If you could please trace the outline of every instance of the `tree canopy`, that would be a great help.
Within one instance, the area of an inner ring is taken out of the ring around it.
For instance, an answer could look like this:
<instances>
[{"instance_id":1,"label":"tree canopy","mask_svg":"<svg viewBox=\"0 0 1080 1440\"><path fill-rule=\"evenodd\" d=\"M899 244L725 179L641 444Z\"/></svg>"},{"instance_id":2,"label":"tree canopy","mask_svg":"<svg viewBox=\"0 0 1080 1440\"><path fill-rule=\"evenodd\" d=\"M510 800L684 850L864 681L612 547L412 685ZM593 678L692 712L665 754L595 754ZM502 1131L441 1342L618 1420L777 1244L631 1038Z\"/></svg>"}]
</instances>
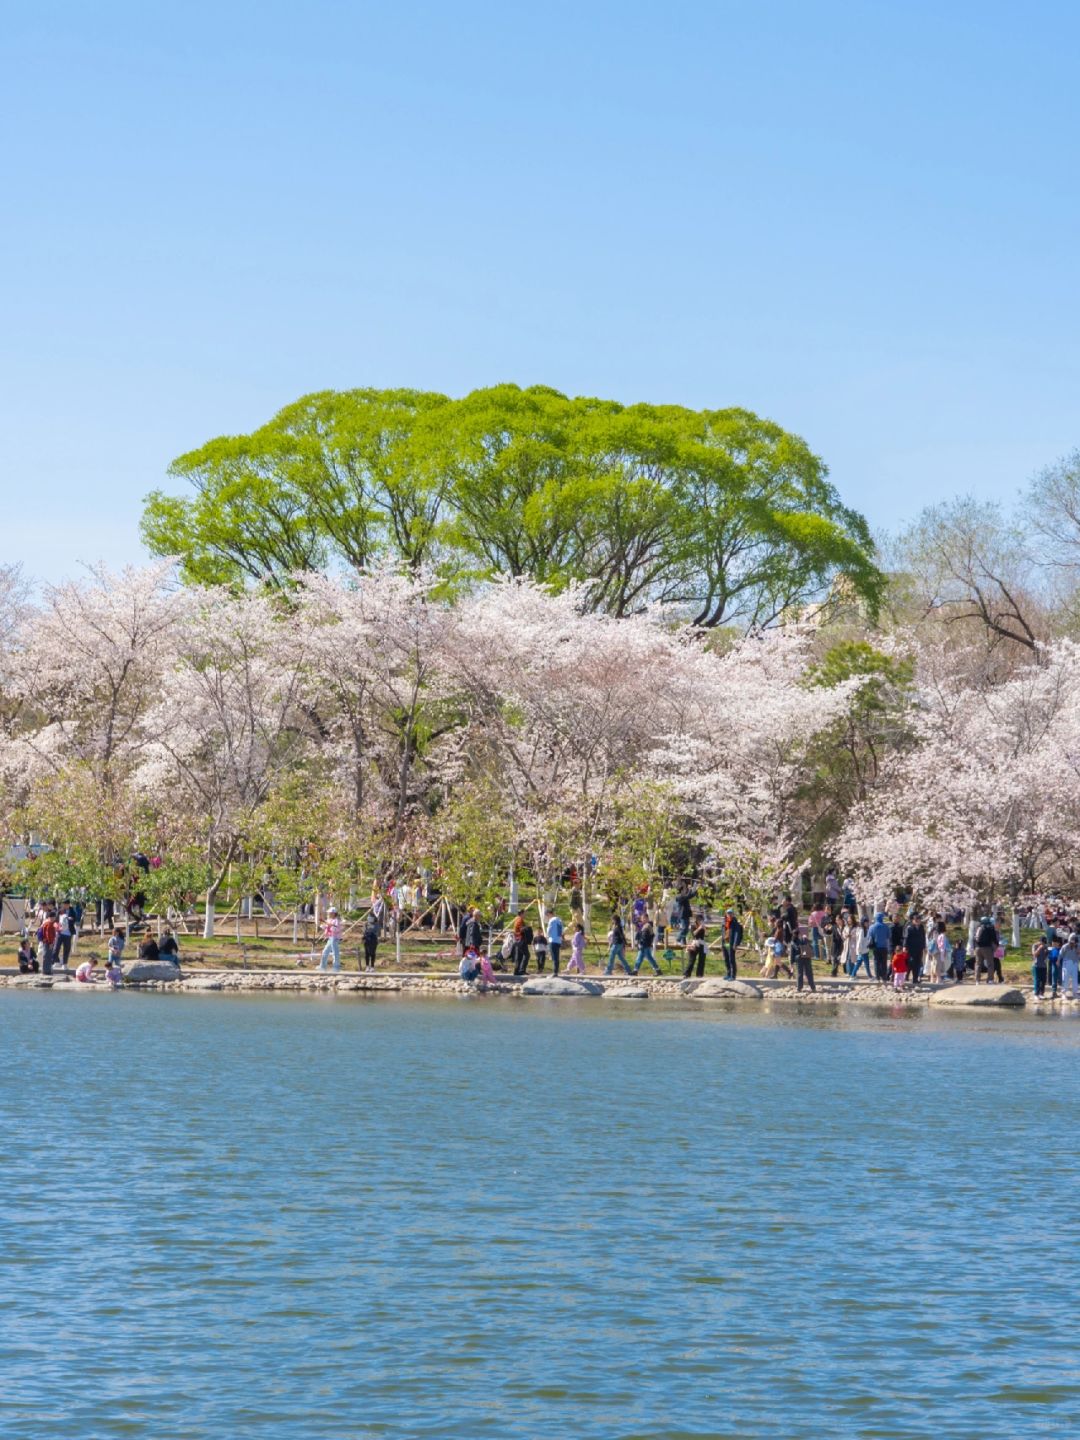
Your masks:
<instances>
[{"instance_id":1,"label":"tree canopy","mask_svg":"<svg viewBox=\"0 0 1080 1440\"><path fill-rule=\"evenodd\" d=\"M883 584L866 521L842 502L822 462L799 437L744 409L703 410L568 397L552 389L505 384L475 391L459 400L416 390L326 391L303 397L249 435L219 437L176 459L169 471L194 492L182 497L155 491L147 498L141 532L152 554L179 557L184 578L195 583L291 585L297 572L337 566L361 568L386 560L412 571L428 570L456 587L499 574L533 578L556 591L579 584L591 609L621 617L665 601L700 625L765 625L815 598L838 592L875 612Z\"/></svg>"}]
</instances>

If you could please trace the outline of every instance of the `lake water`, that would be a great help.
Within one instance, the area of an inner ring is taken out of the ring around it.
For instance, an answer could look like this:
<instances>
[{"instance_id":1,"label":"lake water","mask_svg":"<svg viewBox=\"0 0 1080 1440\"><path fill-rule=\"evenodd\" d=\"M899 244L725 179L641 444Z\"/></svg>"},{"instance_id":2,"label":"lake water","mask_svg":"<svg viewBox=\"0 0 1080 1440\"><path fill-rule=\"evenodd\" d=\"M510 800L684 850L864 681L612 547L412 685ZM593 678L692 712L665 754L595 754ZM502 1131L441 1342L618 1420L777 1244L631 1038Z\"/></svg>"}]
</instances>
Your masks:
<instances>
[{"instance_id":1,"label":"lake water","mask_svg":"<svg viewBox=\"0 0 1080 1440\"><path fill-rule=\"evenodd\" d=\"M1077 1228L1080 1023L1035 1017L801 1014L595 1003L7 993L0 995L5 1120L0 1168L7 1222L0 1259L3 1338L0 1434L26 1440L371 1437L791 1437L1056 1436L1080 1433Z\"/></svg>"}]
</instances>

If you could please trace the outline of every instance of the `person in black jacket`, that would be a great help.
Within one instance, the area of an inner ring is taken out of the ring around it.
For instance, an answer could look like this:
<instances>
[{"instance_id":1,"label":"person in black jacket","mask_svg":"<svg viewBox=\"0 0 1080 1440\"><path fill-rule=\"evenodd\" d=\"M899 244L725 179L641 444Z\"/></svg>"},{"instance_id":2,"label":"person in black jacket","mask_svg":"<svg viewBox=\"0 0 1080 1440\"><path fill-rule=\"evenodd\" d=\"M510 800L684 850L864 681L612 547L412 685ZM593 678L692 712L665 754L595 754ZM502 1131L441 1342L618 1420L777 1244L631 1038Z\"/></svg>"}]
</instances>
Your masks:
<instances>
[{"instance_id":1,"label":"person in black jacket","mask_svg":"<svg viewBox=\"0 0 1080 1440\"><path fill-rule=\"evenodd\" d=\"M514 974L523 976L527 973L530 951L534 936L534 932L531 926L525 920L515 943L515 965Z\"/></svg>"},{"instance_id":2,"label":"person in black jacket","mask_svg":"<svg viewBox=\"0 0 1080 1440\"><path fill-rule=\"evenodd\" d=\"M478 909L474 906L465 913L459 929L459 939L461 943L463 952L470 949L475 950L478 954L482 952L484 947L484 932Z\"/></svg>"},{"instance_id":3,"label":"person in black jacket","mask_svg":"<svg viewBox=\"0 0 1080 1440\"><path fill-rule=\"evenodd\" d=\"M696 975L701 978L704 974L707 951L706 938L706 928L703 914L696 915L687 948L687 959L683 974L684 978L690 978L694 973L696 966Z\"/></svg>"},{"instance_id":4,"label":"person in black jacket","mask_svg":"<svg viewBox=\"0 0 1080 1440\"><path fill-rule=\"evenodd\" d=\"M722 947L725 964L725 978L732 980L737 979L737 951L744 938L743 926L732 908L728 907L724 912Z\"/></svg>"},{"instance_id":5,"label":"person in black jacket","mask_svg":"<svg viewBox=\"0 0 1080 1440\"><path fill-rule=\"evenodd\" d=\"M996 968L997 976L1001 978L1001 965L995 953L1000 942L997 930L988 914L982 918L975 937L975 960L974 967L976 984L980 983L983 968L987 975L987 983L993 983Z\"/></svg>"},{"instance_id":6,"label":"person in black jacket","mask_svg":"<svg viewBox=\"0 0 1080 1440\"><path fill-rule=\"evenodd\" d=\"M903 945L909 957L912 986L919 985L925 960L927 941L925 927L917 913L912 913L904 932Z\"/></svg>"}]
</instances>

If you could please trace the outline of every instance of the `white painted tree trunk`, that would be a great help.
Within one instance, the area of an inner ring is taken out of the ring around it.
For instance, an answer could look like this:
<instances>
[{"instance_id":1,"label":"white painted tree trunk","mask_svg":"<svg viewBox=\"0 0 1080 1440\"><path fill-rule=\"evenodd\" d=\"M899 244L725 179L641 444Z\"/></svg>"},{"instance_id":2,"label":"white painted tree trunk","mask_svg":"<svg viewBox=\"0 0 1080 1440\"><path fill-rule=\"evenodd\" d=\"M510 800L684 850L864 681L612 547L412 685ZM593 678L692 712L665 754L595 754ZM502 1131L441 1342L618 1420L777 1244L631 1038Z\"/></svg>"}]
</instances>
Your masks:
<instances>
[{"instance_id":1,"label":"white painted tree trunk","mask_svg":"<svg viewBox=\"0 0 1080 1440\"><path fill-rule=\"evenodd\" d=\"M213 938L214 934L215 914L215 898L208 893L205 902L204 916L203 939Z\"/></svg>"}]
</instances>

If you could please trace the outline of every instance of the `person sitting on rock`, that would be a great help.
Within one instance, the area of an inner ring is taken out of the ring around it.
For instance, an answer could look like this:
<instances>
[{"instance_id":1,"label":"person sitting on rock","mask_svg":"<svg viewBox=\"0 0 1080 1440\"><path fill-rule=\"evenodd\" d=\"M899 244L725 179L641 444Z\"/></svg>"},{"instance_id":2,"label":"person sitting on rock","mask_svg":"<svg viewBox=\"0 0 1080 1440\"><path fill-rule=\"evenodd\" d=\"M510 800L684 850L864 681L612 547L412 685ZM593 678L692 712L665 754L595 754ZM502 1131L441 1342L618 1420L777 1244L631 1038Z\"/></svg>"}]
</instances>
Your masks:
<instances>
[{"instance_id":1,"label":"person sitting on rock","mask_svg":"<svg viewBox=\"0 0 1080 1440\"><path fill-rule=\"evenodd\" d=\"M33 946L29 936L24 935L21 939L17 957L17 961L20 974L37 973L40 967L34 952Z\"/></svg>"},{"instance_id":2,"label":"person sitting on rock","mask_svg":"<svg viewBox=\"0 0 1080 1440\"><path fill-rule=\"evenodd\" d=\"M148 934L141 943L139 951L139 959L148 962L157 962L161 957L159 947L154 937Z\"/></svg>"},{"instance_id":3,"label":"person sitting on rock","mask_svg":"<svg viewBox=\"0 0 1080 1440\"><path fill-rule=\"evenodd\" d=\"M179 966L179 948L177 939L170 926L164 926L162 933L162 937L158 945L159 954L161 958Z\"/></svg>"}]
</instances>

